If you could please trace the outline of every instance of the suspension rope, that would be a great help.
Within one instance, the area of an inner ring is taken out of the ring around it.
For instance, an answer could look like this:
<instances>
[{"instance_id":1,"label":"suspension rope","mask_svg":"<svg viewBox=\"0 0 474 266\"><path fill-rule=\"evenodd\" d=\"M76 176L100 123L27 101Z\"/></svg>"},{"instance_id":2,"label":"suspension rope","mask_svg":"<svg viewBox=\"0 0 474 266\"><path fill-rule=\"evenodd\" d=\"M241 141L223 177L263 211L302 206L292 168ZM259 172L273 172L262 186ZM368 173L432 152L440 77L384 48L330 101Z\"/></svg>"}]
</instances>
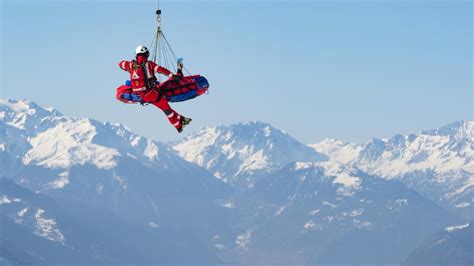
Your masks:
<instances>
[{"instance_id":1,"label":"suspension rope","mask_svg":"<svg viewBox=\"0 0 474 266\"><path fill-rule=\"evenodd\" d=\"M162 65L162 51L163 50L159 49L157 55L158 53L158 62L155 61L155 63L159 64L157 65ZM159 82L162 82L163 79L161 75L157 75L158 77ZM159 44L161 41L161 39L159 39L158 46L159 48Z\"/></svg>"},{"instance_id":2,"label":"suspension rope","mask_svg":"<svg viewBox=\"0 0 474 266\"><path fill-rule=\"evenodd\" d=\"M183 65L183 70L188 74L186 75L190 75L188 76L193 75L189 72L191 71L187 71L189 70L184 66Z\"/></svg>"},{"instance_id":3,"label":"suspension rope","mask_svg":"<svg viewBox=\"0 0 474 266\"><path fill-rule=\"evenodd\" d=\"M173 56L170 51L169 47L167 47L166 50L168 54L168 58L171 63L172 69L173 67L173 71L176 72L176 67L177 59L173 57Z\"/></svg>"},{"instance_id":4,"label":"suspension rope","mask_svg":"<svg viewBox=\"0 0 474 266\"><path fill-rule=\"evenodd\" d=\"M160 30L158 27L157 30L155 33L154 42L153 40L152 47L152 57L154 62L156 62L157 58L157 53L159 45L160 34Z\"/></svg>"},{"instance_id":5,"label":"suspension rope","mask_svg":"<svg viewBox=\"0 0 474 266\"><path fill-rule=\"evenodd\" d=\"M177 57L168 41L164 34L162 32L162 36L165 42L169 49L170 49L171 53L172 54L174 59L177 60Z\"/></svg>"},{"instance_id":6,"label":"suspension rope","mask_svg":"<svg viewBox=\"0 0 474 266\"><path fill-rule=\"evenodd\" d=\"M155 43L155 54L154 61L156 61L157 52L159 48L159 44L161 40L160 35L160 31L162 31L158 28L157 27L156 37L157 35Z\"/></svg>"},{"instance_id":7,"label":"suspension rope","mask_svg":"<svg viewBox=\"0 0 474 266\"><path fill-rule=\"evenodd\" d=\"M177 72L178 67L177 66L178 57L172 48L165 35L161 29L161 10L159 9L160 5L160 0L158 0L158 8L156 12L156 19L158 24L157 29L155 33L154 39L151 46L152 50L152 57L153 61L159 65L163 62L163 66L169 69L172 68L173 72ZM191 75L187 68L183 66L183 70L189 75ZM161 78L158 79L161 81Z\"/></svg>"},{"instance_id":8,"label":"suspension rope","mask_svg":"<svg viewBox=\"0 0 474 266\"><path fill-rule=\"evenodd\" d=\"M163 50L165 55L166 65L167 68L172 68L173 71L176 72L176 69L174 65L174 61L170 53L169 48L167 45L163 45Z\"/></svg>"}]
</instances>

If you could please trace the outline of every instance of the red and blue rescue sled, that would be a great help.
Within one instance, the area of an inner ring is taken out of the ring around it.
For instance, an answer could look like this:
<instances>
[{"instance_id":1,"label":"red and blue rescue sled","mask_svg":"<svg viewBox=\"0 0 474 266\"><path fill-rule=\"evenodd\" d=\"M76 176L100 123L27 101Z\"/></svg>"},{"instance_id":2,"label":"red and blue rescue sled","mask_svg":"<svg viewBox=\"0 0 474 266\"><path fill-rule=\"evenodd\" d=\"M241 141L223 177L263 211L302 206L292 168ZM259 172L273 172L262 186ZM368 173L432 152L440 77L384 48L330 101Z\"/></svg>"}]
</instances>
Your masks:
<instances>
[{"instance_id":1,"label":"red and blue rescue sled","mask_svg":"<svg viewBox=\"0 0 474 266\"><path fill-rule=\"evenodd\" d=\"M171 78L158 85L157 90L164 94L168 102L181 102L186 101L207 93L209 86L209 82L205 77L198 75L194 75L190 76L182 77L178 79L174 78ZM120 101L126 103L132 104L137 103L144 103L140 96L137 94L132 93L131 81L127 80L125 84L120 86L117 90L116 98Z\"/></svg>"}]
</instances>

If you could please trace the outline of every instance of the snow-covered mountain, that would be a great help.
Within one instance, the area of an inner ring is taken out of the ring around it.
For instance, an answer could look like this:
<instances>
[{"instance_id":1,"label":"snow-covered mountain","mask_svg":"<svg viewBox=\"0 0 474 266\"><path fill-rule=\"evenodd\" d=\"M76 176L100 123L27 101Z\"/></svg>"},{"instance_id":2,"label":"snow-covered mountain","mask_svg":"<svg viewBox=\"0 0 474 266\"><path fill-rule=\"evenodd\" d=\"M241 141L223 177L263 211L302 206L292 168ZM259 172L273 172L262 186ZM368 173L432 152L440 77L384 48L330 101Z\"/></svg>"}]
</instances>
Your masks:
<instances>
[{"instance_id":1,"label":"snow-covered mountain","mask_svg":"<svg viewBox=\"0 0 474 266\"><path fill-rule=\"evenodd\" d=\"M166 264L178 262L191 262L205 258L206 261L217 261L212 253L206 250L201 241L187 247L183 245L187 239L171 231L161 230L132 225L126 222L120 217L100 208L75 202L54 199L41 193L35 193L17 185L10 179L2 178L0 182L0 238L1 242L0 249L0 265L68 265L72 263L80 265L110 265L127 264L142 265L160 262ZM173 251L186 252L189 257L185 258Z\"/></svg>"},{"instance_id":2,"label":"snow-covered mountain","mask_svg":"<svg viewBox=\"0 0 474 266\"><path fill-rule=\"evenodd\" d=\"M317 151L328 156L330 156L330 160L333 161L347 164L354 160L360 153L363 148L363 145L349 143L341 140L335 139L327 138L319 143L308 145L313 148Z\"/></svg>"},{"instance_id":3,"label":"snow-covered mountain","mask_svg":"<svg viewBox=\"0 0 474 266\"><path fill-rule=\"evenodd\" d=\"M66 116L51 108L43 108L30 101L0 100L0 178L0 217L9 234L0 234L1 241L10 243L6 249L0 245L0 263L61 263L80 258L83 263L145 263L152 264L189 263L214 264L218 263L308 265L319 263L379 263L400 262L424 237L447 226L464 222L401 183L403 182L434 199L430 191L457 191L469 178L459 178L462 182L434 182L439 175L419 178L422 167L402 176L397 175L389 161L399 160L408 165L422 163L421 155L410 163L395 151L416 153L416 144L412 137L377 140L365 145L357 145L329 139L310 148L267 124L255 122L202 129L180 142L169 145L141 137L122 125ZM472 130L472 126L462 130L441 130L420 135L442 135L437 138L450 140L444 146L430 142L431 151L420 143L417 150L426 151L435 166L426 173L471 172ZM438 167L439 161L447 164L449 160L456 165ZM389 167L385 172L371 164ZM421 180L416 185L406 180ZM471 139L463 137L469 130ZM443 153L435 157L434 150Z\"/></svg>"},{"instance_id":4,"label":"snow-covered mountain","mask_svg":"<svg viewBox=\"0 0 474 266\"><path fill-rule=\"evenodd\" d=\"M151 229L160 232L175 232L169 238L175 241L188 244L181 246L185 249L191 245L191 239L199 239L200 246L207 246L212 249L212 236L216 234L225 235L226 222L225 217L226 208L220 205L220 200L230 195L233 190L204 169L181 158L166 145L137 135L124 126L87 119L68 117L52 109L45 109L30 101L0 100L0 153L1 177L9 178L27 189L43 194L60 201L78 202L106 210L145 230ZM221 217L210 222L207 217Z\"/></svg>"},{"instance_id":5,"label":"snow-covered mountain","mask_svg":"<svg viewBox=\"0 0 474 266\"><path fill-rule=\"evenodd\" d=\"M110 245L124 250L124 255L140 259L140 255L128 241L121 240L119 235L111 241L104 236L116 230L127 230L126 235L131 231L143 237L143 233L124 224L119 218L102 211L94 212L91 207L87 206L89 216L83 215L74 215L74 211L70 208L63 208L57 201L42 194L32 192L15 184L11 179L1 178L0 183L0 215L2 228L0 252L9 265L62 264L73 261L84 264L93 264L101 261L120 262L115 255L100 249L101 242L106 242ZM108 223L108 229L104 230L103 224L93 224L98 220ZM102 259L94 258L94 254L101 254Z\"/></svg>"},{"instance_id":6,"label":"snow-covered mountain","mask_svg":"<svg viewBox=\"0 0 474 266\"><path fill-rule=\"evenodd\" d=\"M403 264L404 266L417 265L454 265L465 266L474 265L474 230L471 222L447 227L443 231L438 233L431 237L410 254Z\"/></svg>"},{"instance_id":7,"label":"snow-covered mountain","mask_svg":"<svg viewBox=\"0 0 474 266\"><path fill-rule=\"evenodd\" d=\"M0 146L1 150L21 159L24 165L32 164L52 169L65 169L86 164L95 166L99 169L109 170L115 167L119 158L129 158L143 161L150 165L163 167L180 161L165 145L139 136L131 132L131 130L120 124L111 124L107 122L102 123L91 119L84 119L68 117L51 108L44 109L33 102L25 100L21 101L0 99Z\"/></svg>"},{"instance_id":8,"label":"snow-covered mountain","mask_svg":"<svg viewBox=\"0 0 474 266\"><path fill-rule=\"evenodd\" d=\"M402 135L400 134L388 139L375 139L364 145L351 144L338 140L327 140L310 146L317 151L327 155L332 160L353 165L369 173L389 179L397 179L401 180L410 187L445 206L450 206L467 215L472 211L474 187L474 121L459 121L437 129L425 131L414 134Z\"/></svg>"},{"instance_id":9,"label":"snow-covered mountain","mask_svg":"<svg viewBox=\"0 0 474 266\"><path fill-rule=\"evenodd\" d=\"M214 174L219 179L237 186L243 186L252 187L256 179L255 177L271 173L278 170L285 165L291 162L298 161L325 161L327 157L314 151L290 136L286 133L274 128L270 125L260 122L251 122L244 124L242 123L225 126L211 127L203 128L185 139L173 145L173 148L186 160L197 164L205 168Z\"/></svg>"},{"instance_id":10,"label":"snow-covered mountain","mask_svg":"<svg viewBox=\"0 0 474 266\"><path fill-rule=\"evenodd\" d=\"M236 231L241 231L236 240L238 250L249 260L243 264L257 261L280 265L359 264L368 264L381 265L397 263L419 244L423 239L436 231L460 220L414 191L407 189L401 182L368 175L355 167L333 162L321 162L317 163L298 162L291 163L274 173L258 180L255 184L254 189L237 196L232 205L238 211L238 215L246 218L239 221Z\"/></svg>"}]
</instances>

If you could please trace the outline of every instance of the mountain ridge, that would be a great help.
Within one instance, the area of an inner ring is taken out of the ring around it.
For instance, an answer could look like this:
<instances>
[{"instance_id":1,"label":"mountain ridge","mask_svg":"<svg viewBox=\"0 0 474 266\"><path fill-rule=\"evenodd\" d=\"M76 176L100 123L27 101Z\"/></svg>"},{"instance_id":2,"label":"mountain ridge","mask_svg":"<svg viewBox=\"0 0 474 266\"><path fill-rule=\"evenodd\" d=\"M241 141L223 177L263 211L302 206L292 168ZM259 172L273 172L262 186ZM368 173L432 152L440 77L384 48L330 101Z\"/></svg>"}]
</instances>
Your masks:
<instances>
[{"instance_id":1,"label":"mountain ridge","mask_svg":"<svg viewBox=\"0 0 474 266\"><path fill-rule=\"evenodd\" d=\"M251 188L259 175L271 173L290 162L307 160L312 161L320 161L327 160L326 156L312 150L283 131L277 129L266 123L255 122L239 123L214 127L205 127L187 137L181 141L172 144L172 148L185 159L207 169L224 182L230 183L238 186L242 185Z\"/></svg>"},{"instance_id":2,"label":"mountain ridge","mask_svg":"<svg viewBox=\"0 0 474 266\"><path fill-rule=\"evenodd\" d=\"M420 173L412 173L415 177L389 178L369 173L357 164L335 160L333 155L342 152L341 161L363 152L370 161L381 158L388 146L393 160L397 158L395 150L414 137L397 136L392 139L374 141L370 147L329 139L325 140L321 153L266 123L254 122L203 128L179 142L167 144L139 136L123 125L97 121L92 119L67 117L52 109L47 110L27 101L1 100L0 105L0 148L1 176L12 179L21 187L64 203L73 212L86 213L75 207L85 204L109 212L137 228L156 236L160 235L173 240L160 246L160 251L181 247L181 252L191 252L193 243L199 243L205 257L214 261L249 263L274 261L310 265L333 262L347 263L332 251L343 245L346 250L354 250L347 257L362 264L375 249L377 254L369 262L382 263L401 261L420 239L416 237L423 228L424 237L445 227L463 223L460 219L423 196L433 188L426 184L409 184L410 180L432 180L418 178ZM15 219L24 208L11 194L2 194L0 198L1 207L21 206L6 217L16 228ZM464 149L470 142L460 137L440 136L452 142L451 149ZM51 221L50 211L45 208L37 214L40 220ZM61 234L55 233L45 241L61 240ZM436 134L453 134L450 128L436 131ZM64 225L57 220L66 243L69 237L61 229ZM290 242L300 244L291 249L287 248ZM427 192L406 188L428 188ZM367 249L360 241L367 241ZM306 250L315 250L314 255ZM387 245L378 245L379 241Z\"/></svg>"},{"instance_id":3,"label":"mountain ridge","mask_svg":"<svg viewBox=\"0 0 474 266\"><path fill-rule=\"evenodd\" d=\"M408 187L412 188L442 205L462 214L470 219L474 203L472 199L474 191L474 121L464 121L460 120L436 129L419 131L419 133L397 134L387 139L373 139L365 144L353 144L338 140L326 140L309 146L337 161L356 166L369 173L388 179L398 179L405 183Z\"/></svg>"}]
</instances>

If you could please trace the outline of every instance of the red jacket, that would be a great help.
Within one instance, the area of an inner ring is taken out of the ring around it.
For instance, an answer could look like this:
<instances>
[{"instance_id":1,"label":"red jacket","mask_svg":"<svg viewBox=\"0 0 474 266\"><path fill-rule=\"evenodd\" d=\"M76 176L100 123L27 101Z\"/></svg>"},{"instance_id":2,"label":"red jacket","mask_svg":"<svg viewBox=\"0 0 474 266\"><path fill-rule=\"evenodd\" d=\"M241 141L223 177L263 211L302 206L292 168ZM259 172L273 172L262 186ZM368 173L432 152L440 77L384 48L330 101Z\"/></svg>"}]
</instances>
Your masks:
<instances>
[{"instance_id":1,"label":"red jacket","mask_svg":"<svg viewBox=\"0 0 474 266\"><path fill-rule=\"evenodd\" d=\"M146 80L145 82L146 77L150 80L156 80L155 73L160 73L168 76L172 74L172 72L165 68L160 66L153 62L148 60L145 56L138 56L137 60L129 61L124 60L119 63L119 67L124 70L129 72L133 91L137 92L138 91L146 91ZM146 76L141 66L141 65L144 64L145 66Z\"/></svg>"}]
</instances>

